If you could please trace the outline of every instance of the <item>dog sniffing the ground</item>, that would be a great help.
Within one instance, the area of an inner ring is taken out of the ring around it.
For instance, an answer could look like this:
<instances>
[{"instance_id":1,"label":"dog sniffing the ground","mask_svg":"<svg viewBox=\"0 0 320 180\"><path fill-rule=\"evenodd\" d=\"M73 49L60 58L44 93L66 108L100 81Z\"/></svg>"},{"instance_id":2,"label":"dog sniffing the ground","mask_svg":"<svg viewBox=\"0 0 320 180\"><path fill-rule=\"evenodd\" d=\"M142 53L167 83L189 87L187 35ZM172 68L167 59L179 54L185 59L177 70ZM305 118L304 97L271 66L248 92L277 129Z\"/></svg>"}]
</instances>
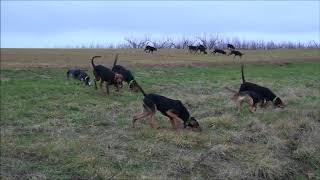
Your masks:
<instances>
[{"instance_id":1,"label":"dog sniffing the ground","mask_svg":"<svg viewBox=\"0 0 320 180\"><path fill-rule=\"evenodd\" d=\"M113 72L108 68L104 66L100 65L95 65L94 63L94 59L102 56L94 56L91 58L91 62L93 69L93 73L95 77L94 81L95 85L95 89L97 89L97 86L96 81L100 81L100 87L103 92L102 87L103 82L107 83L106 84L106 92L109 96L109 85L113 85L116 87L117 91L119 91L119 87L122 87L123 76L120 74L115 73Z\"/></svg>"},{"instance_id":2,"label":"dog sniffing the ground","mask_svg":"<svg viewBox=\"0 0 320 180\"><path fill-rule=\"evenodd\" d=\"M243 69L244 69L244 65L242 63L241 67L242 81L241 87L240 85L239 93L245 91L252 91L260 95L265 101L269 102L271 101L275 107L284 108L285 106L285 105L280 98L281 97L276 96L269 88L265 87L249 82L247 82L245 81Z\"/></svg>"},{"instance_id":3,"label":"dog sniffing the ground","mask_svg":"<svg viewBox=\"0 0 320 180\"><path fill-rule=\"evenodd\" d=\"M265 103L265 99L261 96L253 91L244 91L238 92L234 90L227 88L225 88L234 93L234 94L231 98L235 103L236 101L237 108L239 113L242 109L242 105L243 103L247 103L249 106L250 111L253 113L256 111L258 103L260 107L264 107Z\"/></svg>"},{"instance_id":4,"label":"dog sniffing the ground","mask_svg":"<svg viewBox=\"0 0 320 180\"><path fill-rule=\"evenodd\" d=\"M78 80L84 82L84 84L90 86L91 84L90 78L88 74L84 71L86 70L76 69L69 69L67 72L67 78L69 79L70 77L74 77L73 78Z\"/></svg>"},{"instance_id":5,"label":"dog sniffing the ground","mask_svg":"<svg viewBox=\"0 0 320 180\"><path fill-rule=\"evenodd\" d=\"M120 74L122 75L124 79L123 80L128 83L129 87L129 89L135 92L137 92L139 90L136 84L137 84L135 80L133 75L132 75L131 71L120 65L117 65L118 57L118 53L115 58L115 59L112 70L115 73Z\"/></svg>"},{"instance_id":6,"label":"dog sniffing the ground","mask_svg":"<svg viewBox=\"0 0 320 180\"><path fill-rule=\"evenodd\" d=\"M168 117L171 123L173 128L178 131L178 126L180 122L183 122L184 126L184 128L190 128L194 131L201 131L200 125L199 124L197 120L193 117L191 117L188 111L181 101L177 100L170 99L166 97L157 94L149 93L151 94L146 94L141 87L137 84L138 87L144 96L143 103L143 109L142 113L139 113L133 116L133 127L135 127L135 124L137 120L145 117L148 117L148 121L151 127L151 128L155 128L155 116L156 110L160 111L164 116Z\"/></svg>"}]
</instances>

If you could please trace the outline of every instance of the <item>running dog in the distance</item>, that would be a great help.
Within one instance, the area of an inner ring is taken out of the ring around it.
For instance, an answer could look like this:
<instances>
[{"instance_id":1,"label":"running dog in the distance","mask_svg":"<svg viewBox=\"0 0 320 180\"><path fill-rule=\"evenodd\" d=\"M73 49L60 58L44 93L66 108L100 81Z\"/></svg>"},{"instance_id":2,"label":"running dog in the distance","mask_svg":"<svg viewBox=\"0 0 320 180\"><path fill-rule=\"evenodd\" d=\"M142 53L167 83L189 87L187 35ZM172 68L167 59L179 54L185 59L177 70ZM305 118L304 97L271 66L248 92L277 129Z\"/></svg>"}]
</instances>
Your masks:
<instances>
[{"instance_id":1,"label":"running dog in the distance","mask_svg":"<svg viewBox=\"0 0 320 180\"><path fill-rule=\"evenodd\" d=\"M156 110L160 111L164 116L168 117L171 123L173 128L177 131L178 131L178 126L180 122L183 122L184 126L184 128L190 128L194 131L201 131L200 125L199 124L197 120L193 117L191 117L188 111L181 101L177 100L170 99L166 97L156 94L151 93L147 95L137 83L138 88L144 96L143 103L143 112L138 114L134 115L132 123L133 123L133 127L135 127L135 122L139 119L146 117L148 118L148 121L151 127L151 128L155 128L155 116Z\"/></svg>"}]
</instances>

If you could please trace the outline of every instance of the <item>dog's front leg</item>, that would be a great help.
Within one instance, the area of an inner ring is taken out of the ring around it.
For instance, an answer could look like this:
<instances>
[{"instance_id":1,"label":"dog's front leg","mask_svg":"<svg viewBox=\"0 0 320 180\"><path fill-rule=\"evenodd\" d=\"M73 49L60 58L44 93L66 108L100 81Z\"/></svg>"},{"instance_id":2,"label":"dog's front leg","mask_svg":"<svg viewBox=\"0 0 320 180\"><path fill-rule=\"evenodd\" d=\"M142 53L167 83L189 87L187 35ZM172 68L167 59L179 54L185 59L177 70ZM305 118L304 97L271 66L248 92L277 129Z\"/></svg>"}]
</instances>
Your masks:
<instances>
[{"instance_id":1,"label":"dog's front leg","mask_svg":"<svg viewBox=\"0 0 320 180\"><path fill-rule=\"evenodd\" d=\"M106 82L106 92L108 96L109 94L109 84L110 83Z\"/></svg>"},{"instance_id":2,"label":"dog's front leg","mask_svg":"<svg viewBox=\"0 0 320 180\"><path fill-rule=\"evenodd\" d=\"M116 87L116 91L119 92L119 85L116 83L114 86Z\"/></svg>"},{"instance_id":3,"label":"dog's front leg","mask_svg":"<svg viewBox=\"0 0 320 180\"><path fill-rule=\"evenodd\" d=\"M156 113L152 112L149 118L149 121L150 127L154 129L155 127L155 114Z\"/></svg>"},{"instance_id":4,"label":"dog's front leg","mask_svg":"<svg viewBox=\"0 0 320 180\"><path fill-rule=\"evenodd\" d=\"M94 79L95 90L97 90L97 85L96 81L98 80Z\"/></svg>"},{"instance_id":5,"label":"dog's front leg","mask_svg":"<svg viewBox=\"0 0 320 180\"><path fill-rule=\"evenodd\" d=\"M170 111L167 111L166 114L170 117L170 121L173 127L177 132L178 130L178 126L180 119L182 121L176 114Z\"/></svg>"},{"instance_id":6,"label":"dog's front leg","mask_svg":"<svg viewBox=\"0 0 320 180\"><path fill-rule=\"evenodd\" d=\"M237 104L238 111L240 114L242 107L242 101L239 101Z\"/></svg>"}]
</instances>

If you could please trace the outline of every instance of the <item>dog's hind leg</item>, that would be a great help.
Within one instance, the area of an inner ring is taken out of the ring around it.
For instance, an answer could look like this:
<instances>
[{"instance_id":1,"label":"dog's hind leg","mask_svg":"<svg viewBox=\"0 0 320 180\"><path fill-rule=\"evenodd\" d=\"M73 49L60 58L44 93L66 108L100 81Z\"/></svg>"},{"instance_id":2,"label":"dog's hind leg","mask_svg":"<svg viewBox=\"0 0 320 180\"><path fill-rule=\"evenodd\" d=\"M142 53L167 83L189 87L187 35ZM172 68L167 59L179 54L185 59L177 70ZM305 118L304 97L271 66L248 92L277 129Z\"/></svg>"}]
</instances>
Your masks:
<instances>
[{"instance_id":1,"label":"dog's hind leg","mask_svg":"<svg viewBox=\"0 0 320 180\"><path fill-rule=\"evenodd\" d=\"M108 96L109 94L109 84L110 83L106 82L106 92Z\"/></svg>"},{"instance_id":2,"label":"dog's hind leg","mask_svg":"<svg viewBox=\"0 0 320 180\"><path fill-rule=\"evenodd\" d=\"M241 100L237 102L237 107L239 114L241 112L242 108L242 102L243 104L242 100Z\"/></svg>"},{"instance_id":3,"label":"dog's hind leg","mask_svg":"<svg viewBox=\"0 0 320 180\"><path fill-rule=\"evenodd\" d=\"M247 97L246 100L247 104L248 102L250 112L254 113L256 110L256 108L252 98L251 97Z\"/></svg>"},{"instance_id":4,"label":"dog's hind leg","mask_svg":"<svg viewBox=\"0 0 320 180\"><path fill-rule=\"evenodd\" d=\"M171 124L174 129L176 129L175 123L173 118L171 116L169 119Z\"/></svg>"},{"instance_id":5,"label":"dog's hind leg","mask_svg":"<svg viewBox=\"0 0 320 180\"><path fill-rule=\"evenodd\" d=\"M94 78L95 91L96 89L97 91L97 82L95 81L98 81Z\"/></svg>"},{"instance_id":6,"label":"dog's hind leg","mask_svg":"<svg viewBox=\"0 0 320 180\"><path fill-rule=\"evenodd\" d=\"M150 127L154 129L155 127L155 112L151 112L151 113L148 120L149 122Z\"/></svg>"},{"instance_id":7,"label":"dog's hind leg","mask_svg":"<svg viewBox=\"0 0 320 180\"><path fill-rule=\"evenodd\" d=\"M138 113L133 116L132 124L134 129L135 125L135 124L138 119L142 119L143 118L151 115L152 111L149 109L145 107L145 104L141 113Z\"/></svg>"}]
</instances>

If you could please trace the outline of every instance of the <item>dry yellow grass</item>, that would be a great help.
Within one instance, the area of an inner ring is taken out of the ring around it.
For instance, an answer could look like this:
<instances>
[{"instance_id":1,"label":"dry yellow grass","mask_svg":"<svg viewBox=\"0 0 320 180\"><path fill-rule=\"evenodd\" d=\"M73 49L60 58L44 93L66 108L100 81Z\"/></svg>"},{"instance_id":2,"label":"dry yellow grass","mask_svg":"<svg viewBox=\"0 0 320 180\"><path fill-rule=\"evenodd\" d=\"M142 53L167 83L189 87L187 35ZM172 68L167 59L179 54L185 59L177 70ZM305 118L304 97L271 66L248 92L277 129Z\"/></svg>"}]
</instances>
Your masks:
<instances>
[{"instance_id":1,"label":"dry yellow grass","mask_svg":"<svg viewBox=\"0 0 320 180\"><path fill-rule=\"evenodd\" d=\"M87 68L91 67L89 59L90 58L95 55L100 55L104 58L96 59L98 65L100 63L110 67L114 60L114 55L118 53L120 57L119 63L130 67L157 66L211 66L227 64L233 64L240 61L238 57L234 60L232 56L217 55L215 56L209 53L208 55L195 55L188 53L188 51L184 49L179 50L175 49L161 49L153 54L145 54L142 49L1 49L1 69L20 68L36 68L40 67L45 68L55 68L76 67ZM295 50L281 49L279 50L251 50L243 51L245 54L241 60L241 62L248 63L280 63L295 62L316 61L320 61L320 51L317 49L311 49Z\"/></svg>"}]
</instances>

